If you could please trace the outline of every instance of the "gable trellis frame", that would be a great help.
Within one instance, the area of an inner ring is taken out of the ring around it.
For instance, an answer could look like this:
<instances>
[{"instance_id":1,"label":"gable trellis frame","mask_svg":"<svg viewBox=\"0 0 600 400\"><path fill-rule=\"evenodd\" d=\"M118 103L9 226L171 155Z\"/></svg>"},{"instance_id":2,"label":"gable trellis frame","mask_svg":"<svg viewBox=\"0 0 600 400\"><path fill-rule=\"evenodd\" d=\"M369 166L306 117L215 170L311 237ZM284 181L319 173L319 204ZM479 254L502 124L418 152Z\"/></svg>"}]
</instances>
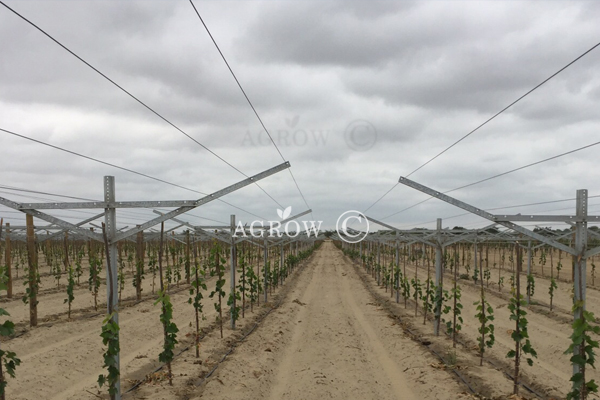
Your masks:
<instances>
[{"instance_id":1,"label":"gable trellis frame","mask_svg":"<svg viewBox=\"0 0 600 400\"><path fill-rule=\"evenodd\" d=\"M18 203L0 196L0 204L48 222L65 230L75 232L83 236L97 241L104 242L104 236L92 231L37 210L44 209L104 209L107 241L107 310L114 310L112 321L118 324L118 303L117 299L118 287L118 280L113 278L111 288L108 287L111 276L117 277L117 243L153 226L196 208L263 179L290 167L290 162L285 162L276 166L201 198L197 200L143 201L135 201L117 202L115 196L115 180L113 176L104 176L104 201L87 202ZM116 208L157 208L159 207L177 207L176 209L166 213L135 227L119 233L116 226ZM114 399L121 400L120 376L115 384L117 391ZM115 365L120 371L119 354L114 357Z\"/></svg>"},{"instance_id":2,"label":"gable trellis frame","mask_svg":"<svg viewBox=\"0 0 600 400\"><path fill-rule=\"evenodd\" d=\"M457 234L442 229L442 218L436 219L436 230L432 231L424 231L418 232L404 231L365 215L365 217L370 221L374 223L385 227L399 234L401 238L411 243L419 242L435 248L435 280L436 294L437 298L441 298L443 289L443 249L448 246L461 241L469 240L473 238L476 244L478 234L496 226L495 223L477 230L467 231L461 231ZM441 323L441 309L437 307L434 313L434 335L439 337L439 331ZM398 253L396 256L398 263ZM398 300L398 292L397 294L397 302Z\"/></svg>"},{"instance_id":3,"label":"gable trellis frame","mask_svg":"<svg viewBox=\"0 0 600 400\"><path fill-rule=\"evenodd\" d=\"M585 188L576 191L576 211L574 215L495 215L461 201L404 177L400 177L399 182L400 183L448 203L513 230L517 232L564 251L574 256L574 304L582 304L582 306L575 308L574 319L578 320L583 317L582 313L585 309L586 291L586 262L587 258L600 253L600 246L587 250L587 238L588 234L587 225L588 221L600 221L600 216L588 216L588 192ZM548 237L539 234L521 226L515 224L514 221L526 221L559 222L570 224L575 224L575 240L574 247L570 247ZM580 366L573 362L573 375L582 372ZM578 355L580 350L579 346L575 346L573 352L574 356Z\"/></svg>"},{"instance_id":4,"label":"gable trellis frame","mask_svg":"<svg viewBox=\"0 0 600 400\"><path fill-rule=\"evenodd\" d=\"M261 247L261 245L252 241L253 234L250 230L250 237L237 237L235 234L237 227L235 220L235 215L231 215L230 220L230 225L218 226L194 226L189 223L174 217L170 219L180 224L179 226L186 226L215 239L226 243L230 245L230 259L231 291L235 293L235 275L237 258L236 245L241 242L250 240L251 244ZM294 238L286 242L282 238L278 241L274 239L271 240L272 244L269 244L269 238L265 235L262 246L264 255L264 274L263 278L264 292L264 298L265 304L268 300L268 291L267 268L268 258L267 253L269 248L280 245L280 262L283 266L283 246L296 240ZM294 220L312 212L312 208L287 218L279 222L280 226L290 221ZM264 231L257 237L262 237L265 231L271 229L263 223L261 227L256 229ZM232 329L235 329L235 323L234 314L232 311L231 316L231 323ZM228 235L220 236L218 230L228 231ZM163 213L154 209L154 213L161 215L166 215ZM231 309L235 309L235 297ZM244 234L248 228L244 225ZM208 231L208 229L215 230L214 233Z\"/></svg>"}]
</instances>

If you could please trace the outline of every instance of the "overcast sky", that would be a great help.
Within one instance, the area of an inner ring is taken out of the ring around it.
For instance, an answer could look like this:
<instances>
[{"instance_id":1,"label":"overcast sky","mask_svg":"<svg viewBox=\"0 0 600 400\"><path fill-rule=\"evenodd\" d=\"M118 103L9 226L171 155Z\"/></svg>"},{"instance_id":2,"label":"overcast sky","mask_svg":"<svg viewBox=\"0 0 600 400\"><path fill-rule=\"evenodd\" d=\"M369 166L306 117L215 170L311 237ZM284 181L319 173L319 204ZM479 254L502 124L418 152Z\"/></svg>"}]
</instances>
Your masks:
<instances>
[{"instance_id":1,"label":"overcast sky","mask_svg":"<svg viewBox=\"0 0 600 400\"><path fill-rule=\"evenodd\" d=\"M600 41L600 2L446 1L295 1L194 2L291 169L317 220L330 229L344 210L365 210L406 175ZM7 1L6 3L219 156L249 176L282 162L188 1ZM152 113L0 4L0 127L14 132L208 194L241 180L245 177ZM471 136L409 178L444 192L600 140L600 46ZM201 195L77 157L0 132L0 185L101 200L103 175L115 175L118 200L196 199ZM489 208L573 198L577 189L587 188L591 196L600 194L599 146L452 193L456 197L482 208ZM384 220L398 227L435 226L430 221L463 213L436 199ZM277 219L277 204L256 186L247 187L222 199L265 219ZM288 171L283 171L259 183L281 206L293 206L292 215L307 209ZM400 184L366 214L381 219L428 197ZM186 219L195 224L214 223L197 217L227 222L231 213L248 223L257 217L215 201L196 210ZM574 201L505 210L509 213L574 213ZM0 189L0 195L16 201L42 201L58 198ZM120 226L141 223L152 214L147 210L119 213ZM470 216L444 220L444 226L460 225L471 228L487 225L483 219ZM0 206L0 216L13 224L24 224L24 216ZM87 218L87 212L55 212L71 221ZM590 213L600 213L600 200L590 199Z\"/></svg>"}]
</instances>

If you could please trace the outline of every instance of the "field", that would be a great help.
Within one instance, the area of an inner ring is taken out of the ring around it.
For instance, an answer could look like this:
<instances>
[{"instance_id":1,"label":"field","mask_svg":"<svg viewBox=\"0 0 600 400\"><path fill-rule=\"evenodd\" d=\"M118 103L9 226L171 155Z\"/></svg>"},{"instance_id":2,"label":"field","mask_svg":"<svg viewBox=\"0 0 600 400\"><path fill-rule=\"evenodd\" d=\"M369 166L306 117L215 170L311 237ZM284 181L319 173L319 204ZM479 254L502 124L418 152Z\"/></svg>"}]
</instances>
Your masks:
<instances>
[{"instance_id":1,"label":"field","mask_svg":"<svg viewBox=\"0 0 600 400\"><path fill-rule=\"evenodd\" d=\"M143 282L143 299L137 300L131 271L125 263L123 268L125 281L120 312L121 382L123 392L137 386L123 397L146 399L264 399L346 398L409 399L499 398L507 398L513 391L512 362L505 354L515 345L510 336L514 326L507 307L510 297L510 263L491 270L489 287L485 283L486 299L494 309L496 344L484 353L484 364L480 366L478 322L474 304L480 297L480 284L464 278L464 265L458 283L462 290L463 322L456 349L447 335L433 336L431 309L424 317L421 301L416 308L413 298L405 300L381 280L381 284L358 262L346 256L330 240L326 242L287 277L285 283L272 290L268 303L253 304L252 313L248 306L234 331L225 320L222 339L215 319L217 314L208 295L217 277L207 278L198 359L194 349L194 310L188 302L190 285L183 279L169 288L173 309L173 320L180 329L173 364L173 387L168 384L166 370L158 360L163 344L163 327L159 320L161 310L152 291L152 279L148 275ZM15 379L9 379L8 399L92 399L109 397L95 384L102 370L103 347L99 333L105 314L105 294L102 289L97 312L85 278L75 289L72 316L68 319L64 281L58 289L55 277L48 266L42 266L38 311L39 327L28 328L29 307L21 301L25 288L16 277L14 299L2 299L2 304L16 324L15 335L2 344L18 354L22 362ZM537 352L532 366L522 365L520 393L526 398L562 399L570 388L571 365L565 351L569 345L572 317L570 313L571 284L560 280L553 299L553 311L549 309L547 290L550 281L534 268L536 289L530 305L526 307L531 341ZM408 262L400 265L406 275L426 282L427 263L418 264ZM598 311L600 295L596 289L588 287L589 310ZM382 266L394 259L392 250L382 254ZM570 278L570 263L564 263L560 278ZM450 286L453 274L447 269L443 280ZM587 378L600 379L600 373L590 369ZM498 289L498 276L506 275L505 286ZM494 258L493 250L487 254L491 262ZM522 276L522 287L526 286L526 276Z\"/></svg>"},{"instance_id":2,"label":"field","mask_svg":"<svg viewBox=\"0 0 600 400\"><path fill-rule=\"evenodd\" d=\"M79 1L0 1L0 121L0 299L0 400L282 400L461 400L600 400L600 221L600 171L594 151L600 149L600 23L600 1L327 1L323 2Z\"/></svg>"},{"instance_id":3,"label":"field","mask_svg":"<svg viewBox=\"0 0 600 400\"><path fill-rule=\"evenodd\" d=\"M29 306L23 302L27 280L22 264L17 278L15 265L23 261L22 253L16 251L13 242L13 299L2 298L0 304L10 315L10 319L15 325L15 335L3 344L16 353L21 360L16 379L11 379L8 398L29 399L69 399L94 398L107 391L98 389L96 382L99 375L105 373L102 367L104 346L100 337L101 327L106 316L106 300L105 269L99 272L99 291L96 310L93 292L89 290L87 257L82 257L80 264L84 273L75 289L70 319L67 310L66 276L61 263L50 262L53 267L48 266L41 251L38 255L40 279L38 297L38 327L29 328ZM135 270L131 249L122 250L122 288L119 317L120 333L122 388L124 392L136 383L161 381L161 373L151 374L159 365L158 356L163 348L163 327L160 321L161 307L156 303L159 287L158 267L152 272L148 270L149 257L145 257L146 279L142 280L142 299L137 301L133 275ZM181 384L178 378L186 376L198 378L207 373L211 356L228 343L257 317L266 313L261 296L251 307L247 298L244 317L238 321L236 331L229 330L228 319L224 317L224 338L220 337L219 326L216 322L217 312L209 295L214 289L218 276L205 278L206 290L200 290L204 297L201 321L201 339L200 358L196 360L194 348L194 307L189 303L191 285L186 283L183 257L169 255L172 264L167 265L167 255L163 259L165 275L171 274L172 282L167 289L173 308L173 321L179 327L177 353L187 349L191 371L178 367L174 384ZM215 244L195 244L200 248L197 260L201 271L211 262L208 248ZM228 273L223 275L225 291L229 292ZM278 289L270 287L269 293L276 294ZM279 256L278 251L272 253L273 259ZM84 248L82 242L73 247ZM56 277L61 277L58 288ZM223 299L223 310L228 307ZM223 265L223 271L230 266Z\"/></svg>"},{"instance_id":4,"label":"field","mask_svg":"<svg viewBox=\"0 0 600 400\"><path fill-rule=\"evenodd\" d=\"M535 292L531 299L531 305L526 307L529 335L538 356L531 367L523 366L523 381L534 393L525 388L521 389L522 394L547 398L565 398L570 388L570 380L572 373L570 354L564 354L570 343L572 316L572 283L563 278L571 278L570 259L567 264L563 254L563 264L569 265L561 270L561 278L554 293L552 312L549 306L550 266L546 264L545 277L541 277L541 267L532 269L535 280ZM511 374L513 366L506 355L515 345L510 335L515 328L515 323L510 318L508 306L511 295L510 282L511 268L508 261L502 270L495 267L490 269L490 284L484 283L486 299L494 309L494 319L496 343L492 349L486 349L484 367L479 367L478 341L480 337L478 320L474 317L477 312L474 303L480 300L481 287L479 282L475 283L471 278L473 267L467 275L464 266L460 270L463 277L457 283L462 289L463 319L458 356L459 362L469 366L463 374L469 376L476 391L489 396L512 390L512 382L502 377L503 373ZM396 304L394 299L385 299L386 306L401 314L405 321L442 348L448 340L443 334L439 339L431 335L432 328L430 321L423 325L422 304L418 307L418 316L415 316L415 308L414 301L410 300L406 309L400 296L400 305ZM596 288L589 285L587 291L588 309L596 314L600 311L599 303L600 294ZM426 281L427 269L421 264L419 268L409 262L405 270L408 277L420 274L420 279ZM452 273L446 269L443 280L447 286L452 284ZM587 372L589 379L599 380L600 376L596 370L589 369ZM527 277L524 272L521 276L522 294L527 284ZM505 276L504 285L499 289L497 283L500 276ZM490 262L494 255L490 252ZM382 290L378 290L378 294L382 295Z\"/></svg>"}]
</instances>

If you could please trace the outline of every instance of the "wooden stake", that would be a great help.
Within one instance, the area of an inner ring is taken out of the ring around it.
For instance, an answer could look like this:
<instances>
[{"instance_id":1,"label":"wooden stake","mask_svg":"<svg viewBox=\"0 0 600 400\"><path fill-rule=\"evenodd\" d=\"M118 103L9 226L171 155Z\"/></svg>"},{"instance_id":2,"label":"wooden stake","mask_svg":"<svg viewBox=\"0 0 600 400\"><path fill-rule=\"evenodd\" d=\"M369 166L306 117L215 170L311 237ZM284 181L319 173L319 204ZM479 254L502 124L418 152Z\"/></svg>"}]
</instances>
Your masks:
<instances>
[{"instance_id":1,"label":"wooden stake","mask_svg":"<svg viewBox=\"0 0 600 400\"><path fill-rule=\"evenodd\" d=\"M515 330L518 336L520 329L518 321L520 312L520 295L520 273L522 266L522 249L517 242L515 245L516 251L517 263L516 270L516 296L517 300L516 307L516 313L517 317L516 326ZM520 343L516 341L515 350L515 361L514 384L514 388L513 393L518 395L519 391L519 377L520 355Z\"/></svg>"},{"instance_id":2,"label":"wooden stake","mask_svg":"<svg viewBox=\"0 0 600 400\"><path fill-rule=\"evenodd\" d=\"M11 250L10 229L10 224L6 222L5 256L5 260L7 279L7 298L12 298L13 294L12 275L12 268L11 264L12 260Z\"/></svg>"},{"instance_id":3,"label":"wooden stake","mask_svg":"<svg viewBox=\"0 0 600 400\"><path fill-rule=\"evenodd\" d=\"M28 280L29 286L30 326L33 327L37 326L37 290L38 292L37 283L37 256L34 231L33 216L28 214L26 216L28 258L29 272Z\"/></svg>"},{"instance_id":4,"label":"wooden stake","mask_svg":"<svg viewBox=\"0 0 600 400\"><path fill-rule=\"evenodd\" d=\"M458 250L455 249L455 263L454 274L453 285L454 289L453 298L453 332L452 336L453 344L453 348L456 348L456 325L457 317L456 313L457 307L457 299L456 294L459 264L460 260L457 260ZM463 250L464 253L464 247Z\"/></svg>"},{"instance_id":5,"label":"wooden stake","mask_svg":"<svg viewBox=\"0 0 600 400\"><path fill-rule=\"evenodd\" d=\"M190 255L190 233L189 228L186 232L186 237L185 258L185 275L187 284L190 284L190 270L191 266Z\"/></svg>"},{"instance_id":6,"label":"wooden stake","mask_svg":"<svg viewBox=\"0 0 600 400\"><path fill-rule=\"evenodd\" d=\"M196 358L200 358L199 351L199 316L198 311L196 307L194 307L195 311L195 319L196 327L195 342L194 340L196 351ZM194 267L195 275L195 279L198 284L199 278L198 271L199 265L197 259L197 246L194 244L193 252L195 269ZM200 289L197 285L195 292L197 296ZM188 240L189 236L188 234ZM188 243L189 244L189 239Z\"/></svg>"},{"instance_id":7,"label":"wooden stake","mask_svg":"<svg viewBox=\"0 0 600 400\"><path fill-rule=\"evenodd\" d=\"M142 297L142 272L144 268L144 246L143 231L137 232L136 243L136 274L135 278L136 282L136 299L141 301Z\"/></svg>"},{"instance_id":8,"label":"wooden stake","mask_svg":"<svg viewBox=\"0 0 600 400\"><path fill-rule=\"evenodd\" d=\"M165 295L164 288L162 269L162 263L163 245L164 245L163 241L164 231L164 222L161 222L161 229L159 251L159 270L161 291L163 296ZM172 387L172 374L171 363L167 362L169 382ZM167 333L166 328L166 324L167 323L163 322L163 328L164 338L166 341ZM161 301L161 305L163 316L166 312L165 305ZM168 253L166 258L168 261Z\"/></svg>"},{"instance_id":9,"label":"wooden stake","mask_svg":"<svg viewBox=\"0 0 600 400\"><path fill-rule=\"evenodd\" d=\"M483 321L481 327L481 340L480 344L481 352L480 362L480 366L483 366L483 362L485 341L485 324L486 312L484 292L483 275L483 266L481 261L480 264L480 271L481 303L481 312L483 315ZM486 245L486 269L489 268L487 259L488 253L488 248ZM484 253L480 251L480 255Z\"/></svg>"}]
</instances>

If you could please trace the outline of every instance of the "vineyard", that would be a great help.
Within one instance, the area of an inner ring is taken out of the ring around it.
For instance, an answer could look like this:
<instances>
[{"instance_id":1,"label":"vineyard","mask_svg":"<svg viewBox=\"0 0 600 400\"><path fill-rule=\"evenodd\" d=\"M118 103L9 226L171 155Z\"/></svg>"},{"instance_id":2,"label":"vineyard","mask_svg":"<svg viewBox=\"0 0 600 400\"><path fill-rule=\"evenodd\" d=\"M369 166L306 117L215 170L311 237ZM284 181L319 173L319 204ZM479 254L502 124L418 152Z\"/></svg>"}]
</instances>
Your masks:
<instances>
[{"instance_id":1,"label":"vineyard","mask_svg":"<svg viewBox=\"0 0 600 400\"><path fill-rule=\"evenodd\" d=\"M0 0L0 347L0 400L323 400L600 400L600 202L598 161L594 152L600 145L600 24L600 3L592 1L386 1L261 2Z\"/></svg>"},{"instance_id":2,"label":"vineyard","mask_svg":"<svg viewBox=\"0 0 600 400\"><path fill-rule=\"evenodd\" d=\"M8 295L2 299L2 307L11 319L3 324L8 331L3 345L12 349L3 356L9 374L19 371L13 398L84 398L87 394L100 395L97 386L107 387L108 394L120 383L123 393L140 386L159 382L171 385L181 384L177 379L193 365L195 370L184 382L196 384L207 378L216 361L210 361L213 351L229 343L272 307L272 299L309 257L318 245L314 240L300 240L285 244L248 242L231 245L222 233L204 235L190 232L148 235L138 234L137 241L122 242L118 245L116 275L117 288L113 313L107 313L106 247L104 243L74 238L66 233L29 240L9 225L2 248L2 257L8 267L3 273L10 278L4 283ZM179 370L171 364L183 357L189 358L190 363ZM230 277L232 256L237 277L233 286ZM39 375L39 365L56 365ZM110 317L119 310L120 319L113 325ZM116 355L120 357L120 368L109 360ZM205 349L203 344L211 339L216 341Z\"/></svg>"},{"instance_id":3,"label":"vineyard","mask_svg":"<svg viewBox=\"0 0 600 400\"><path fill-rule=\"evenodd\" d=\"M153 392L170 399L202 393L219 398L218 383L226 379L238 388L239 399L275 393L301 399L307 387L298 382L290 387L295 356L290 348L303 346L301 337L324 330L333 336L346 329L333 323L344 315L335 296L340 296L357 313L357 299L337 292L330 304L315 297L317 286L336 287L350 278L353 292L364 291L360 301L372 305L397 322L385 328L395 341L401 340L402 352L423 358L420 348L428 350L429 366L421 367L434 391L443 392L442 386L455 388L448 398L469 393L491 399L513 391L529 398L575 398L569 393L572 326L574 259L561 250L489 228L477 231L456 230L444 232L454 241L441 251L442 285L436 284L436 248L425 243L434 232L385 230L370 234L366 240L353 245L333 238L344 257L340 258L327 240L325 248L316 251L323 240L298 240L284 244L250 241L231 244L224 229L206 233L190 231L138 234L135 241L124 241L117 246L117 302L120 318L115 330L106 315L106 243L80 239L66 233L29 236L17 233L21 227L8 227L4 232L2 256L8 271L2 308L11 316L4 346L10 346L3 365L19 373L12 382L15 398L93 398L102 395L102 386L110 386L113 372L123 394L144 397ZM595 255L589 259L587 307L592 333L599 299L595 266L599 261ZM390 374L397 391L411 391L416 397L422 388L412 388L395 364L375 374ZM330 316L309 323L300 336L287 313L298 314L298 323L327 309ZM331 365L320 373L344 381L353 373ZM400 349L376 347L374 367ZM304 361L309 369L325 347L341 345L324 342ZM111 346L120 357L120 368L112 371L107 360ZM585 378L592 399L592 382L600 379L595 369L587 368ZM248 382L247 373L270 376L268 381ZM231 286L231 254L236 271L235 284ZM39 364L57 365L39 374ZM561 239L567 245L574 235L568 234ZM265 317L271 322L255 331ZM278 367L275 371L268 366L277 359ZM336 394L351 389L337 386ZM362 326L367 335L379 335ZM373 328L382 322L369 321ZM348 353L334 356L347 359ZM324 395L315 388L314 396ZM310 311L301 310L310 304Z\"/></svg>"},{"instance_id":4,"label":"vineyard","mask_svg":"<svg viewBox=\"0 0 600 400\"><path fill-rule=\"evenodd\" d=\"M372 286L383 307L402 321L403 329L416 340L423 341L426 336L429 349L475 394L491 397L510 391L535 398L559 398L576 399L597 397L597 383L600 377L595 369L595 353L598 346L597 336L600 332L595 315L599 312L596 279L598 236L595 230L589 230L591 240L584 239L583 253L592 254L589 258L575 256L552 245L564 247L582 241L580 235L588 235L572 229L564 233L540 230L542 242L533 241L523 236L497 229L494 224L480 230L469 231L464 229L442 230L438 219L438 229L433 231L389 229L367 236L368 240L352 245L340 240L336 244Z\"/></svg>"}]
</instances>

